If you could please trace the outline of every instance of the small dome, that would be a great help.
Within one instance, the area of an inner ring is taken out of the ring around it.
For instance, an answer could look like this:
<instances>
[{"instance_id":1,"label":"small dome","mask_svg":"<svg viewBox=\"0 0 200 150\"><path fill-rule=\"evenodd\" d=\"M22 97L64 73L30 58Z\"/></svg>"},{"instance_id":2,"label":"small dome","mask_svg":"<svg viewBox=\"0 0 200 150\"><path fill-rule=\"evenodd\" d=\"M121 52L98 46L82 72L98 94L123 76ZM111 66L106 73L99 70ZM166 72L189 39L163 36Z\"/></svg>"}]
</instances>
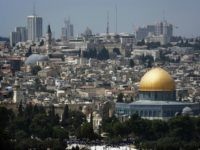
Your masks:
<instances>
[{"instance_id":1,"label":"small dome","mask_svg":"<svg viewBox=\"0 0 200 150\"><path fill-rule=\"evenodd\" d=\"M175 91L175 83L173 79L164 69L160 68L154 68L152 69L146 73L145 74L141 79L140 84L139 91Z\"/></svg>"},{"instance_id":2,"label":"small dome","mask_svg":"<svg viewBox=\"0 0 200 150\"><path fill-rule=\"evenodd\" d=\"M25 65L33 65L37 63L39 61L49 61L49 57L45 55L33 54L29 56L25 62Z\"/></svg>"},{"instance_id":3,"label":"small dome","mask_svg":"<svg viewBox=\"0 0 200 150\"><path fill-rule=\"evenodd\" d=\"M193 115L193 112L191 108L189 107L184 107L182 111L182 115Z\"/></svg>"}]
</instances>

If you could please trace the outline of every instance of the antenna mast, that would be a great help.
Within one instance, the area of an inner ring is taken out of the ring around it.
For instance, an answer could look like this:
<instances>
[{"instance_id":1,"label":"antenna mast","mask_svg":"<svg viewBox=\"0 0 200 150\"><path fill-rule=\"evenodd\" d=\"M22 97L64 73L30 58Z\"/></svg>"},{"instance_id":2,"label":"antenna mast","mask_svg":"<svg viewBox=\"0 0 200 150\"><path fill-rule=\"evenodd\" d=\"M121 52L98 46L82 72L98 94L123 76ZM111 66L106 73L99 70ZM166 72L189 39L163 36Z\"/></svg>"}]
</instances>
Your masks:
<instances>
[{"instance_id":1,"label":"antenna mast","mask_svg":"<svg viewBox=\"0 0 200 150\"><path fill-rule=\"evenodd\" d=\"M163 10L163 21L165 21L165 10Z\"/></svg>"},{"instance_id":2,"label":"antenna mast","mask_svg":"<svg viewBox=\"0 0 200 150\"><path fill-rule=\"evenodd\" d=\"M67 27L67 20L65 16L64 23L64 27Z\"/></svg>"},{"instance_id":3,"label":"antenna mast","mask_svg":"<svg viewBox=\"0 0 200 150\"><path fill-rule=\"evenodd\" d=\"M106 32L108 36L109 33L109 12L107 10L107 25Z\"/></svg>"},{"instance_id":4,"label":"antenna mast","mask_svg":"<svg viewBox=\"0 0 200 150\"><path fill-rule=\"evenodd\" d=\"M34 1L33 6L33 16L36 16L36 6L34 5L36 5Z\"/></svg>"},{"instance_id":5,"label":"antenna mast","mask_svg":"<svg viewBox=\"0 0 200 150\"><path fill-rule=\"evenodd\" d=\"M115 21L116 28L115 26L116 30L116 34L118 32L118 28L117 23L118 19L117 21L117 5L115 5L115 11L116 15L115 13L116 19L115 18L116 23Z\"/></svg>"}]
</instances>

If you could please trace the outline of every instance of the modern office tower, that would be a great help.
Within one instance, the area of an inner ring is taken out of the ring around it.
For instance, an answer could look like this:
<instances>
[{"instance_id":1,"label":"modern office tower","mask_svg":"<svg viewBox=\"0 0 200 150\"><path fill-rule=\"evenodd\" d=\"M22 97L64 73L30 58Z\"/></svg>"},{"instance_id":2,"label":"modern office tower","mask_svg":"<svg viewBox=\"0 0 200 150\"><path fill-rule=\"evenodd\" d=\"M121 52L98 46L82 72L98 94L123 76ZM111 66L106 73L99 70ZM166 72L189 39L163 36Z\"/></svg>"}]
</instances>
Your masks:
<instances>
[{"instance_id":1,"label":"modern office tower","mask_svg":"<svg viewBox=\"0 0 200 150\"><path fill-rule=\"evenodd\" d=\"M61 39L64 41L68 40L67 39L67 28L63 27L61 29Z\"/></svg>"},{"instance_id":2,"label":"modern office tower","mask_svg":"<svg viewBox=\"0 0 200 150\"><path fill-rule=\"evenodd\" d=\"M69 40L73 38L74 36L74 31L73 24L70 23L70 19L66 20L65 20L64 24L65 22L64 27L62 27L61 31L62 33L61 32L62 36L61 34L62 40Z\"/></svg>"},{"instance_id":3,"label":"modern office tower","mask_svg":"<svg viewBox=\"0 0 200 150\"><path fill-rule=\"evenodd\" d=\"M146 27L139 27L136 31L136 39L139 41L143 40L143 38L144 40L146 36L147 38L148 32Z\"/></svg>"},{"instance_id":4,"label":"modern office tower","mask_svg":"<svg viewBox=\"0 0 200 150\"><path fill-rule=\"evenodd\" d=\"M172 37L173 33L173 27L171 23L170 25L167 21L163 21L158 23L155 25L155 35L164 35L170 38Z\"/></svg>"},{"instance_id":5,"label":"modern office tower","mask_svg":"<svg viewBox=\"0 0 200 150\"><path fill-rule=\"evenodd\" d=\"M147 32L150 33L155 34L155 25L147 25Z\"/></svg>"},{"instance_id":6,"label":"modern office tower","mask_svg":"<svg viewBox=\"0 0 200 150\"><path fill-rule=\"evenodd\" d=\"M155 27L156 31L156 33L155 31L156 35L165 35L166 33L166 22L159 22L155 25L156 29Z\"/></svg>"},{"instance_id":7,"label":"modern office tower","mask_svg":"<svg viewBox=\"0 0 200 150\"><path fill-rule=\"evenodd\" d=\"M17 31L20 35L20 41L23 42L27 41L27 31L26 27L16 27L16 33Z\"/></svg>"},{"instance_id":8,"label":"modern office tower","mask_svg":"<svg viewBox=\"0 0 200 150\"><path fill-rule=\"evenodd\" d=\"M70 35L69 37L72 38L74 37L74 28L73 24L70 24L70 33L69 31Z\"/></svg>"},{"instance_id":9,"label":"modern office tower","mask_svg":"<svg viewBox=\"0 0 200 150\"><path fill-rule=\"evenodd\" d=\"M33 16L28 16L27 19L27 24L28 36L28 40L32 41L36 42L34 41L39 41L39 40L42 36L42 23L43 25L42 17L37 16L35 15L31 15Z\"/></svg>"},{"instance_id":10,"label":"modern office tower","mask_svg":"<svg viewBox=\"0 0 200 150\"><path fill-rule=\"evenodd\" d=\"M171 38L173 35L173 25L171 24L170 23L167 27L167 36L169 36Z\"/></svg>"},{"instance_id":11,"label":"modern office tower","mask_svg":"<svg viewBox=\"0 0 200 150\"><path fill-rule=\"evenodd\" d=\"M14 47L16 43L20 42L20 34L18 32L14 31L10 33L10 44L11 48L13 45Z\"/></svg>"},{"instance_id":12,"label":"modern office tower","mask_svg":"<svg viewBox=\"0 0 200 150\"><path fill-rule=\"evenodd\" d=\"M27 39L27 31L26 27L17 27L16 26L15 31L11 32L10 35L10 45L13 46L17 43L20 42L25 42Z\"/></svg>"},{"instance_id":13,"label":"modern office tower","mask_svg":"<svg viewBox=\"0 0 200 150\"><path fill-rule=\"evenodd\" d=\"M173 25L168 23L167 21L161 21L154 25L148 25L145 27L139 27L137 31L136 32L136 39L139 40L145 39L146 37L150 35L157 36L161 36L161 35L165 37L169 40L170 40L170 39L173 35Z\"/></svg>"}]
</instances>

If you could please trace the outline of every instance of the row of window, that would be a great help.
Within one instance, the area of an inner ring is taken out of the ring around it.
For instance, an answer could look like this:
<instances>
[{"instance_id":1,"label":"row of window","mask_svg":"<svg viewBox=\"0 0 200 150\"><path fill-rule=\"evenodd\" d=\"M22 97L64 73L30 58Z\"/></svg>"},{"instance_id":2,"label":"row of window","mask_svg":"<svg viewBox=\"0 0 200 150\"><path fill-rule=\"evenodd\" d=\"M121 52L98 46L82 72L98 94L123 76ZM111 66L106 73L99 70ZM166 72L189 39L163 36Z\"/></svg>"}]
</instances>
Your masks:
<instances>
[{"instance_id":1,"label":"row of window","mask_svg":"<svg viewBox=\"0 0 200 150\"><path fill-rule=\"evenodd\" d=\"M137 114L142 117L169 117L174 116L176 112L172 110L165 111L164 110L162 114L161 111L162 110L130 110L130 111L127 109L118 109L117 112L119 114L129 115L133 114Z\"/></svg>"},{"instance_id":2,"label":"row of window","mask_svg":"<svg viewBox=\"0 0 200 150\"><path fill-rule=\"evenodd\" d=\"M135 110L137 111L133 111L132 114L136 113L137 114L142 117L160 117L161 115L161 111L159 110Z\"/></svg>"},{"instance_id":3,"label":"row of window","mask_svg":"<svg viewBox=\"0 0 200 150\"><path fill-rule=\"evenodd\" d=\"M140 93L140 100L175 100L176 98L175 99L175 94L173 93L165 93L151 92L143 92L145 93Z\"/></svg>"}]
</instances>

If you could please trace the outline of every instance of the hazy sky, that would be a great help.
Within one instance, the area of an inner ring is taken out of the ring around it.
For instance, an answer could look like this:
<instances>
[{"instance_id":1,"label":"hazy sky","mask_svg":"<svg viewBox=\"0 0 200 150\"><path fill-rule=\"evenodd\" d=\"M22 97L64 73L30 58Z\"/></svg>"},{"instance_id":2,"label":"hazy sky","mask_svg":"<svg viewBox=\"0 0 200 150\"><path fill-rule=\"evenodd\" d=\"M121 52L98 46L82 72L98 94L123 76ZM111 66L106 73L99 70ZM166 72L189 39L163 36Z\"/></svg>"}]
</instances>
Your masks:
<instances>
[{"instance_id":1,"label":"hazy sky","mask_svg":"<svg viewBox=\"0 0 200 150\"><path fill-rule=\"evenodd\" d=\"M46 27L49 22L53 32L58 38L61 33L61 28L64 24L64 18L70 17L71 21L74 25L75 35L84 31L88 27L92 29L93 33L100 33L106 31L107 11L109 11L110 21L110 32L115 32L115 6L117 6L118 13L118 32L128 32L133 33L135 29L139 26L143 26L149 24L153 24L163 19L163 15L172 24L179 27L178 29L174 29L174 35L181 35L189 37L196 36L200 36L200 0L0 0L0 36L8 36L10 32L17 26L26 26L26 17L33 14L33 5L35 2L36 8L36 14L43 17L43 24L44 28L43 32L46 32Z\"/></svg>"}]
</instances>

